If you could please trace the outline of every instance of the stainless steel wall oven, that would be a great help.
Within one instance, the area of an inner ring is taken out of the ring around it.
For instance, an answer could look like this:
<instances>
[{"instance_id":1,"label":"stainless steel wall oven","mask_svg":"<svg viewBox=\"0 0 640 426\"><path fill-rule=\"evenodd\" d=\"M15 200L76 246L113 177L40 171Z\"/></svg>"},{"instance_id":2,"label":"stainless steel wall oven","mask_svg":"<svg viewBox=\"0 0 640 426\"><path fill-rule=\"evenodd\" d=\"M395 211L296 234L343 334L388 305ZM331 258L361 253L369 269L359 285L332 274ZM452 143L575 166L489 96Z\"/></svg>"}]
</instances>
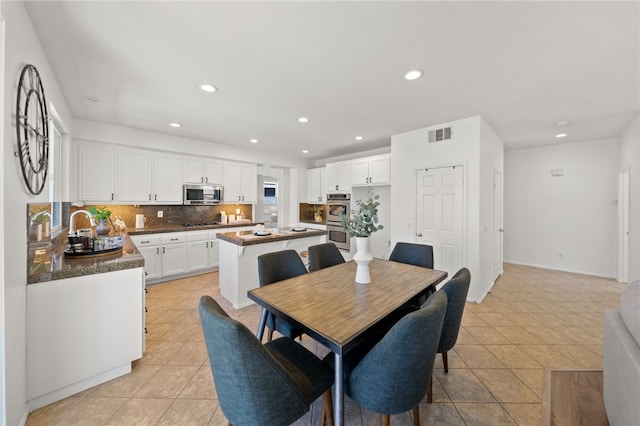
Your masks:
<instances>
[{"instance_id":1,"label":"stainless steel wall oven","mask_svg":"<svg viewBox=\"0 0 640 426\"><path fill-rule=\"evenodd\" d=\"M340 219L342 215L350 216L351 212L351 198L349 193L336 193L332 194L327 194L327 221L328 241L332 242L340 249L350 251L350 238L346 229L342 224Z\"/></svg>"}]
</instances>

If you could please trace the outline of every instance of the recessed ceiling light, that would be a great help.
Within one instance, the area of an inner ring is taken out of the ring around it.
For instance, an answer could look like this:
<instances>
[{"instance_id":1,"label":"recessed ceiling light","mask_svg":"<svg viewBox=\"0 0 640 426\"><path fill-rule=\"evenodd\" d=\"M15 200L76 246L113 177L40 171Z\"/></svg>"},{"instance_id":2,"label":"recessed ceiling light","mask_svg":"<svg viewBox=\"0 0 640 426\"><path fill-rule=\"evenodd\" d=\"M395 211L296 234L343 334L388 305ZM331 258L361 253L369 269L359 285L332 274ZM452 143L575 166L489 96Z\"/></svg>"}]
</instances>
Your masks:
<instances>
[{"instance_id":1,"label":"recessed ceiling light","mask_svg":"<svg viewBox=\"0 0 640 426\"><path fill-rule=\"evenodd\" d=\"M557 138L563 138L567 136L567 134L565 133L560 133L554 136Z\"/></svg>"},{"instance_id":2,"label":"recessed ceiling light","mask_svg":"<svg viewBox=\"0 0 640 426\"><path fill-rule=\"evenodd\" d=\"M404 76L405 79L408 80L415 80L419 78L423 75L423 71L418 69L414 70L411 70L407 72Z\"/></svg>"},{"instance_id":3,"label":"recessed ceiling light","mask_svg":"<svg viewBox=\"0 0 640 426\"><path fill-rule=\"evenodd\" d=\"M306 154L310 152L309 151L305 149L306 150L302 150L302 153Z\"/></svg>"},{"instance_id":4,"label":"recessed ceiling light","mask_svg":"<svg viewBox=\"0 0 640 426\"><path fill-rule=\"evenodd\" d=\"M357 136L356 135L355 140L361 141L364 140L364 137L362 136Z\"/></svg>"},{"instance_id":5,"label":"recessed ceiling light","mask_svg":"<svg viewBox=\"0 0 640 426\"><path fill-rule=\"evenodd\" d=\"M250 142L254 144L257 144L258 142L258 140L256 139L250 139Z\"/></svg>"},{"instance_id":6,"label":"recessed ceiling light","mask_svg":"<svg viewBox=\"0 0 640 426\"><path fill-rule=\"evenodd\" d=\"M181 126L182 125L176 122L171 122L173 123L169 123L170 126L176 128L180 128Z\"/></svg>"},{"instance_id":7,"label":"recessed ceiling light","mask_svg":"<svg viewBox=\"0 0 640 426\"><path fill-rule=\"evenodd\" d=\"M298 121L301 123L308 123L309 121L309 119L308 118L303 116L303 117L298 118Z\"/></svg>"},{"instance_id":8,"label":"recessed ceiling light","mask_svg":"<svg viewBox=\"0 0 640 426\"><path fill-rule=\"evenodd\" d=\"M569 123L569 121L561 121L557 123L558 128L559 127L563 127L568 125Z\"/></svg>"},{"instance_id":9,"label":"recessed ceiling light","mask_svg":"<svg viewBox=\"0 0 640 426\"><path fill-rule=\"evenodd\" d=\"M84 96L84 99L89 102L96 103L102 103L104 100L101 98L94 96Z\"/></svg>"},{"instance_id":10,"label":"recessed ceiling light","mask_svg":"<svg viewBox=\"0 0 640 426\"><path fill-rule=\"evenodd\" d=\"M212 93L217 91L217 88L214 86L210 84L205 83L200 85L201 90L202 90L206 92Z\"/></svg>"}]
</instances>

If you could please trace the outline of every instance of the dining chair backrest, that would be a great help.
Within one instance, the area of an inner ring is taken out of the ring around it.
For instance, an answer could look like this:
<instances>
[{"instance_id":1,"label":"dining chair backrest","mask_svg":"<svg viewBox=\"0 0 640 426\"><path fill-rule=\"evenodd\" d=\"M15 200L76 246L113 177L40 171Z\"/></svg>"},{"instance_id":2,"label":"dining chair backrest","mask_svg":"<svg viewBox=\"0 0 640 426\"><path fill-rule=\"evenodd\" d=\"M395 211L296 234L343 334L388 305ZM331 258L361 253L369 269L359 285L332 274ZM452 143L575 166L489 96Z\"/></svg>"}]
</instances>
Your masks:
<instances>
[{"instance_id":1,"label":"dining chair backrest","mask_svg":"<svg viewBox=\"0 0 640 426\"><path fill-rule=\"evenodd\" d=\"M309 271L312 272L325 268L337 265L345 262L344 258L335 244L331 242L320 244L308 247L309 257Z\"/></svg>"},{"instance_id":2,"label":"dining chair backrest","mask_svg":"<svg viewBox=\"0 0 640 426\"><path fill-rule=\"evenodd\" d=\"M330 388L333 381L333 375L330 369L325 367L320 360L302 346L287 338L280 338L269 344L263 345L244 325L229 317L213 298L204 295L200 300L199 309L201 323L219 404L227 420L234 425L289 425L307 412L312 401ZM287 360L288 354L295 355Z\"/></svg>"},{"instance_id":3,"label":"dining chair backrest","mask_svg":"<svg viewBox=\"0 0 640 426\"><path fill-rule=\"evenodd\" d=\"M433 247L429 245L403 242L397 242L389 258L389 260L405 263L432 269L434 268L434 264Z\"/></svg>"},{"instance_id":4,"label":"dining chair backrest","mask_svg":"<svg viewBox=\"0 0 640 426\"><path fill-rule=\"evenodd\" d=\"M447 295L447 308L439 344L438 347L438 353L442 353L452 349L455 344L457 339L471 279L470 271L466 268L462 268L436 293L445 292Z\"/></svg>"},{"instance_id":5,"label":"dining chair backrest","mask_svg":"<svg viewBox=\"0 0 640 426\"><path fill-rule=\"evenodd\" d=\"M294 249L289 249L276 252L268 253L258 256L258 268L259 282L261 287L273 283L298 276L307 273L306 268L299 255Z\"/></svg>"},{"instance_id":6,"label":"dining chair backrest","mask_svg":"<svg viewBox=\"0 0 640 426\"><path fill-rule=\"evenodd\" d=\"M408 314L392 327L389 331L362 359L351 371L345 386L346 393L363 407L379 413L390 414L398 414L414 408L425 396L430 379L445 313L447 302L445 293L437 292L418 310Z\"/></svg>"}]
</instances>

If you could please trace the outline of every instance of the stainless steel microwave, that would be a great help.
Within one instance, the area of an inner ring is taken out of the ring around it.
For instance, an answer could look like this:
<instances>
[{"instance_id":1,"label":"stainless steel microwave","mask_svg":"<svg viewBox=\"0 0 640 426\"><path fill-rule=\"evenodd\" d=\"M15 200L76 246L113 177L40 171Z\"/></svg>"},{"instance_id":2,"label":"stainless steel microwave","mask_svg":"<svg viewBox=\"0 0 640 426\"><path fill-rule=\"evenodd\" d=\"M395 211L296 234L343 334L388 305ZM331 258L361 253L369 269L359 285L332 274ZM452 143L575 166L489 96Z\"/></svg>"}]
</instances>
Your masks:
<instances>
[{"instance_id":1,"label":"stainless steel microwave","mask_svg":"<svg viewBox=\"0 0 640 426\"><path fill-rule=\"evenodd\" d=\"M221 204L223 201L223 187L219 185L207 184L183 184L183 205L210 205Z\"/></svg>"}]
</instances>

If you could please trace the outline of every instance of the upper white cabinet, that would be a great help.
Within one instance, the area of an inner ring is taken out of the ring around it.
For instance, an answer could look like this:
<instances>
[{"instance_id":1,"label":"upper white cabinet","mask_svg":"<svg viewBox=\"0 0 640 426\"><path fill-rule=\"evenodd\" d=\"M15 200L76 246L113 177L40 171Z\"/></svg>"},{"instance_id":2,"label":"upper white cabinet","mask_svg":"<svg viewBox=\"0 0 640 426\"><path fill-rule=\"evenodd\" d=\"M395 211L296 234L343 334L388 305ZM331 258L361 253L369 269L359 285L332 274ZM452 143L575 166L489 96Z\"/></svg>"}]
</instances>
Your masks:
<instances>
[{"instance_id":1,"label":"upper white cabinet","mask_svg":"<svg viewBox=\"0 0 640 426\"><path fill-rule=\"evenodd\" d=\"M327 164L327 192L346 191L350 191L352 183L352 169L351 162L341 162L339 163L333 163Z\"/></svg>"},{"instance_id":2,"label":"upper white cabinet","mask_svg":"<svg viewBox=\"0 0 640 426\"><path fill-rule=\"evenodd\" d=\"M224 162L224 199L225 203L257 203L257 165L251 164L228 162Z\"/></svg>"},{"instance_id":3,"label":"upper white cabinet","mask_svg":"<svg viewBox=\"0 0 640 426\"><path fill-rule=\"evenodd\" d=\"M322 204L326 203L327 181L327 167L319 167L321 168L307 169L307 202L310 204Z\"/></svg>"},{"instance_id":4,"label":"upper white cabinet","mask_svg":"<svg viewBox=\"0 0 640 426\"><path fill-rule=\"evenodd\" d=\"M352 171L351 169L352 184L354 186L360 186L383 185L390 184L390 155L382 155L380 156L369 157L351 161Z\"/></svg>"},{"instance_id":5,"label":"upper white cabinet","mask_svg":"<svg viewBox=\"0 0 640 426\"><path fill-rule=\"evenodd\" d=\"M197 157L184 157L184 183L199 183L222 184L224 173L223 161L212 159L204 159Z\"/></svg>"},{"instance_id":6,"label":"upper white cabinet","mask_svg":"<svg viewBox=\"0 0 640 426\"><path fill-rule=\"evenodd\" d=\"M78 198L81 200L95 202L110 202L116 200L115 168L116 152L114 147L102 145L83 144L79 146L78 157L79 183L78 181Z\"/></svg>"},{"instance_id":7,"label":"upper white cabinet","mask_svg":"<svg viewBox=\"0 0 640 426\"><path fill-rule=\"evenodd\" d=\"M163 153L155 153L153 164L153 177L152 186L154 197L153 202L164 203L176 203L180 204L183 202L182 185L181 179L183 174L182 164L182 156Z\"/></svg>"},{"instance_id":8,"label":"upper white cabinet","mask_svg":"<svg viewBox=\"0 0 640 426\"><path fill-rule=\"evenodd\" d=\"M118 201L131 202L152 202L152 153L148 151L138 150L131 150L119 149L117 155L117 180L118 184L117 188L117 197Z\"/></svg>"},{"instance_id":9,"label":"upper white cabinet","mask_svg":"<svg viewBox=\"0 0 640 426\"><path fill-rule=\"evenodd\" d=\"M182 203L182 157L177 155L151 152L142 150L134 150L120 149L118 153L117 167L118 171L117 178L118 185L117 196L118 201L141 203Z\"/></svg>"}]
</instances>

